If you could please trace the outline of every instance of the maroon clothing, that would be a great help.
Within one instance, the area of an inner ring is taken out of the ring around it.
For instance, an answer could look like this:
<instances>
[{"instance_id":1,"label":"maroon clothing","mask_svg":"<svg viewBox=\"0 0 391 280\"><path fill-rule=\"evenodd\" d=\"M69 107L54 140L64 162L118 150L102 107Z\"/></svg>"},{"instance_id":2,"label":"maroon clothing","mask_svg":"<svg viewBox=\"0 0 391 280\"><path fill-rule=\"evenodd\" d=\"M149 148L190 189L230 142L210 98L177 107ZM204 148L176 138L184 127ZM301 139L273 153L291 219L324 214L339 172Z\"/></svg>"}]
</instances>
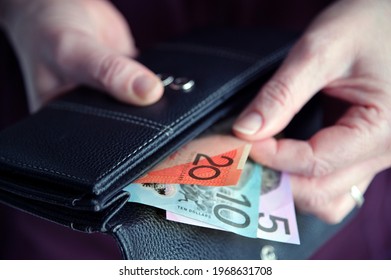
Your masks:
<instances>
[{"instance_id":1,"label":"maroon clothing","mask_svg":"<svg viewBox=\"0 0 391 280\"><path fill-rule=\"evenodd\" d=\"M298 30L302 30L311 20L329 1L300 0L296 1L276 0L272 1L246 0L237 1L221 0L211 1L189 0L184 1L176 0L155 1L151 0L137 1L119 0L113 2L125 16L129 23L137 44L141 49L166 39L183 34L194 28L213 26L267 26ZM0 204L0 259L117 259L121 257L117 246L113 238L100 234L89 234L77 232ZM391 259L391 190L390 186L391 170L387 170L376 177L366 194L366 202L357 216L340 232L314 255L314 259ZM0 66L0 130L27 115L27 109L22 79L10 46L5 42L5 38L0 37L0 53L2 62Z\"/></svg>"},{"instance_id":2,"label":"maroon clothing","mask_svg":"<svg viewBox=\"0 0 391 280\"><path fill-rule=\"evenodd\" d=\"M327 0L319 0L315 1L307 0L288 1L284 0L263 1L259 0L188 0L184 1L180 0L164 0L160 1L150 0L139 1L119 0L112 1L125 16L128 21L137 44L142 47L164 40L170 37L177 36L195 28L229 26L241 27L250 26L267 26L276 27L294 30L301 30L307 26L316 14L317 14L328 4L333 1Z\"/></svg>"}]
</instances>

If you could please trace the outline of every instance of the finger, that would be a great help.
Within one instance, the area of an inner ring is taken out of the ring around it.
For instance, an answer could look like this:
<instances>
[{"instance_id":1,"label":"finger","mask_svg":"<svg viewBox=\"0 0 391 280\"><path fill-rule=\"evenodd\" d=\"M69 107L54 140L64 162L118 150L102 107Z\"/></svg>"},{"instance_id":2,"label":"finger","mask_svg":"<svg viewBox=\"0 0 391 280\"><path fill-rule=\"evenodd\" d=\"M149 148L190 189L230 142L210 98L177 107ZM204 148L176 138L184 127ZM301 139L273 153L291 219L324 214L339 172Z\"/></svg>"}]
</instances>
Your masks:
<instances>
[{"instance_id":1,"label":"finger","mask_svg":"<svg viewBox=\"0 0 391 280\"><path fill-rule=\"evenodd\" d=\"M58 57L60 65L64 66L66 72L68 76L82 84L87 84L103 90L112 95L119 100L125 102L138 105L148 105L157 101L163 95L163 86L159 78L152 72L144 66L133 60L116 52L109 48L97 43L91 37L80 35L69 36L65 46L63 46Z\"/></svg>"},{"instance_id":2,"label":"finger","mask_svg":"<svg viewBox=\"0 0 391 280\"><path fill-rule=\"evenodd\" d=\"M386 168L390 162L389 155L383 155L342 169L322 177L308 177L291 174L292 188L292 192L297 199L304 201L308 201L308 204L316 206L325 204L339 196L344 194L349 191L352 186L374 176L376 174Z\"/></svg>"},{"instance_id":3,"label":"finger","mask_svg":"<svg viewBox=\"0 0 391 280\"><path fill-rule=\"evenodd\" d=\"M389 166L390 160L390 155L383 155L343 169L323 177L308 177L291 174L291 186L293 195L295 200L295 204L300 210L314 214L329 222L337 222L347 214L351 210L354 205L354 201L350 193L352 185L356 185L363 194L372 179L378 172ZM338 206L340 208L334 208Z\"/></svg>"},{"instance_id":4,"label":"finger","mask_svg":"<svg viewBox=\"0 0 391 280\"><path fill-rule=\"evenodd\" d=\"M352 109L335 125L321 130L307 141L294 140L290 139L278 139L270 138L253 143L251 155L256 161L276 169L306 176L323 176L332 172L342 167L351 165L375 156L384 152L388 148L391 131L388 125L386 118L379 116L378 111L370 108L361 107Z\"/></svg>"},{"instance_id":5,"label":"finger","mask_svg":"<svg viewBox=\"0 0 391 280\"><path fill-rule=\"evenodd\" d=\"M257 96L239 117L233 127L235 133L240 137L251 140L260 139L272 136L281 131L289 122L293 117L311 97L332 80L346 72L350 65L352 60L348 56L343 60L338 60L344 51L344 48L338 43L325 42L321 35L308 35L299 40L275 75L265 84Z\"/></svg>"},{"instance_id":6,"label":"finger","mask_svg":"<svg viewBox=\"0 0 391 280\"><path fill-rule=\"evenodd\" d=\"M21 59L21 66L26 89L29 109L31 113L38 111L42 106L60 94L60 93L68 91L75 87L74 83L70 81L61 79L58 75L56 75L49 69L39 61L35 59Z\"/></svg>"},{"instance_id":7,"label":"finger","mask_svg":"<svg viewBox=\"0 0 391 280\"><path fill-rule=\"evenodd\" d=\"M359 207L356 202L353 198L350 192L350 187L347 192L337 197L332 201L326 205L322 207L312 210L312 214L316 215L317 217L326 222L332 224L336 224L341 222L355 207ZM354 185L360 190L361 194L364 194L370 185L370 184L374 177L370 177Z\"/></svg>"}]
</instances>

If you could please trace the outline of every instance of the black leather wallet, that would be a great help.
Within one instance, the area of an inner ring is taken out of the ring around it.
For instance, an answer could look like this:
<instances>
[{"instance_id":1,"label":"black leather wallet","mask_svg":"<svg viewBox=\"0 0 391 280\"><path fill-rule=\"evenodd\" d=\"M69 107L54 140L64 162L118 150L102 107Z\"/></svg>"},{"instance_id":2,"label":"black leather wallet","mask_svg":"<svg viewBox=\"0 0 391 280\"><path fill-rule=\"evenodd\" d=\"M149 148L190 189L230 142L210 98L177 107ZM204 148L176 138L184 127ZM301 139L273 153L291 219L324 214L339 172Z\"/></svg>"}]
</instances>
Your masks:
<instances>
[{"instance_id":1,"label":"black leather wallet","mask_svg":"<svg viewBox=\"0 0 391 280\"><path fill-rule=\"evenodd\" d=\"M138 107L123 104L100 92L89 88L80 88L50 103L39 112L0 132L0 201L41 217L83 232L105 232L116 238L125 258L140 259L242 259L259 258L259 240L243 238L229 233L166 221L161 211L150 207L128 203L128 193L121 190L183 144L195 137L220 119L232 114L245 106L287 53L295 36L291 34L267 30L210 30L196 33L157 46L141 54L138 60L157 73L161 74L167 84L163 98L155 104L147 107ZM300 253L297 258L309 257ZM287 254L287 258L298 256Z\"/></svg>"}]
</instances>

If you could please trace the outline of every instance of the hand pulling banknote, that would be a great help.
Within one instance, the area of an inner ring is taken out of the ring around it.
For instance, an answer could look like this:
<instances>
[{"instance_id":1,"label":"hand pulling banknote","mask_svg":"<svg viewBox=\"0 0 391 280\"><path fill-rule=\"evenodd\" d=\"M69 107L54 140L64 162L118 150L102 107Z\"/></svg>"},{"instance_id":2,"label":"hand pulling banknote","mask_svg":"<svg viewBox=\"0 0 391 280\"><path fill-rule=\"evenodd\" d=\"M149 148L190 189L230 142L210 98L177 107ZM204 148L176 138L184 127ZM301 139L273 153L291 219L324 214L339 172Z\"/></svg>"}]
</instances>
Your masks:
<instances>
[{"instance_id":1,"label":"hand pulling banknote","mask_svg":"<svg viewBox=\"0 0 391 280\"><path fill-rule=\"evenodd\" d=\"M128 185L124 190L130 193L130 202L136 202L167 210L167 218L174 221L186 223L229 231L249 237L255 237L290 243L299 244L299 238L293 201L288 176L254 163L247 159L250 148L249 144L230 135L216 135L214 131L211 135L194 140L175 153L133 184Z\"/></svg>"}]
</instances>

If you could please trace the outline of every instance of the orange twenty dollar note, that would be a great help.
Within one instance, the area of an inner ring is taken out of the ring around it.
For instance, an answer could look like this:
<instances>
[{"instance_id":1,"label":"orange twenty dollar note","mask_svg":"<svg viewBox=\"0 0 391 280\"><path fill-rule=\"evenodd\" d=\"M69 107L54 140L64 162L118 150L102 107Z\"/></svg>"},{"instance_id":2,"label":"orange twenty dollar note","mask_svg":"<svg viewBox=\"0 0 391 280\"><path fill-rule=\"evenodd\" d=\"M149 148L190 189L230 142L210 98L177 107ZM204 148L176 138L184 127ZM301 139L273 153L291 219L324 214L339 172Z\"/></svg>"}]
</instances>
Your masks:
<instances>
[{"instance_id":1,"label":"orange twenty dollar note","mask_svg":"<svg viewBox=\"0 0 391 280\"><path fill-rule=\"evenodd\" d=\"M247 159L251 148L250 144L244 141L228 135L214 135L196 139L184 146L135 182L136 183L150 183L173 184L194 184L208 186L232 186L238 183L242 170Z\"/></svg>"}]
</instances>

